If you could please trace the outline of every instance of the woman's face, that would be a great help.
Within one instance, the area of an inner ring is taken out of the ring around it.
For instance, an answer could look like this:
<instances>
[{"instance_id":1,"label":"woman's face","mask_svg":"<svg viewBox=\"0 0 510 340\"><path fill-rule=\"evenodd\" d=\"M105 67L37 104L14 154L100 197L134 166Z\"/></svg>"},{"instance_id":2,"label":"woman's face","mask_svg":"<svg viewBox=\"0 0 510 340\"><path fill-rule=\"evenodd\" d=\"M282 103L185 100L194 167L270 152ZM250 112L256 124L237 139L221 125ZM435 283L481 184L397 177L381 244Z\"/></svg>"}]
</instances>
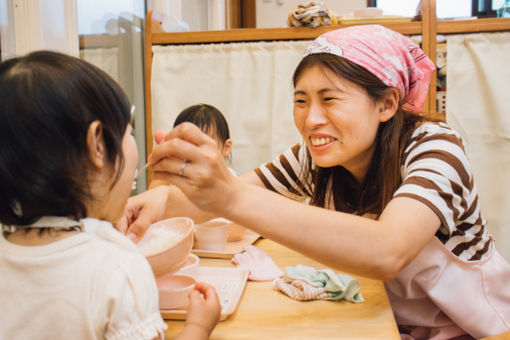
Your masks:
<instances>
[{"instance_id":1,"label":"woman's face","mask_svg":"<svg viewBox=\"0 0 510 340\"><path fill-rule=\"evenodd\" d=\"M360 181L364 178L369 166L375 147L374 143L380 120L381 104L375 104L361 87L336 75L328 69L318 66L314 66L307 69L302 73L295 86L294 103L294 121L306 144L315 163L321 167L343 166L348 170Z\"/></svg>"}]
</instances>

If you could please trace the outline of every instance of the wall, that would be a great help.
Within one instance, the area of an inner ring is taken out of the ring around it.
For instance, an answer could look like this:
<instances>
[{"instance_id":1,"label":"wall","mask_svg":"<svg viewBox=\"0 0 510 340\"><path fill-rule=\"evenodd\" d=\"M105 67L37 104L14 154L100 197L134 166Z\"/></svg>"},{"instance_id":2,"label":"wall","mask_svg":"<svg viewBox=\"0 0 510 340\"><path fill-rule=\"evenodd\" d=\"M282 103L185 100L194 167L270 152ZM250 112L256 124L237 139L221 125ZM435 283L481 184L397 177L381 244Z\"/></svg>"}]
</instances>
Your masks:
<instances>
[{"instance_id":1,"label":"wall","mask_svg":"<svg viewBox=\"0 0 510 340\"><path fill-rule=\"evenodd\" d=\"M306 5L310 2L307 0L256 0L256 24L257 28L283 27L287 27L287 17L289 12L297 5ZM355 9L367 7L367 0L325 0L324 2L329 9L337 15L352 13L351 12Z\"/></svg>"}]
</instances>

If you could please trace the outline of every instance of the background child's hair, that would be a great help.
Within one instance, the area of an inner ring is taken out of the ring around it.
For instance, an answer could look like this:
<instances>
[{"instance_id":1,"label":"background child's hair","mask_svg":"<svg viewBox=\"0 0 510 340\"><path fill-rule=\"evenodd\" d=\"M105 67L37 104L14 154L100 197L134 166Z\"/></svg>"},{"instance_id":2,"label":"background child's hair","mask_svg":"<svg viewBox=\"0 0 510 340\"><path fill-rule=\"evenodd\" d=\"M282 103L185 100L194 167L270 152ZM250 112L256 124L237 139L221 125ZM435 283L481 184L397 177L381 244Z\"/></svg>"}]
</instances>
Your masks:
<instances>
[{"instance_id":1,"label":"background child's hair","mask_svg":"<svg viewBox=\"0 0 510 340\"><path fill-rule=\"evenodd\" d=\"M219 141L223 145L230 137L228 124L224 116L218 109L211 105L205 104L197 104L189 107L183 110L177 117L174 123L174 127L184 122L190 122L196 125L205 133L214 132Z\"/></svg>"},{"instance_id":2,"label":"background child's hair","mask_svg":"<svg viewBox=\"0 0 510 340\"><path fill-rule=\"evenodd\" d=\"M101 122L107 164L117 169L113 183L117 181L124 164L122 149L122 140L130 119L130 107L128 99L118 84L103 71L80 59L55 52L39 51L22 57L10 59L0 64L0 164L0 222L7 225L29 225L44 215L61 216L70 216L78 219L86 216L85 199L94 199L89 187L88 170L91 166L86 138L89 125L96 120Z\"/></svg>"}]
</instances>

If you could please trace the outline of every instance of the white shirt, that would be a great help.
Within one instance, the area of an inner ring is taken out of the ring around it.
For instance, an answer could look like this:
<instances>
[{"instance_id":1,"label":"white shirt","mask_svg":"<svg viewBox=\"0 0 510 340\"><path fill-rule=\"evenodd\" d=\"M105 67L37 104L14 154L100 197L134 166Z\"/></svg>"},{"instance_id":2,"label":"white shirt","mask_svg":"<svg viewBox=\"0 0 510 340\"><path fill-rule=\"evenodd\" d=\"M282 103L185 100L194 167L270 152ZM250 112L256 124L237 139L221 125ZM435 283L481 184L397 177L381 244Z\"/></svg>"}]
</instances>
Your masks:
<instances>
[{"instance_id":1,"label":"white shirt","mask_svg":"<svg viewBox=\"0 0 510 340\"><path fill-rule=\"evenodd\" d=\"M157 287L149 264L133 243L120 233L108 222L89 218L81 220L86 231L43 246L22 246L8 242L0 232L0 339L7 339L152 339L158 336L163 337L163 332L166 327L159 313ZM52 217L44 217L51 221Z\"/></svg>"}]
</instances>

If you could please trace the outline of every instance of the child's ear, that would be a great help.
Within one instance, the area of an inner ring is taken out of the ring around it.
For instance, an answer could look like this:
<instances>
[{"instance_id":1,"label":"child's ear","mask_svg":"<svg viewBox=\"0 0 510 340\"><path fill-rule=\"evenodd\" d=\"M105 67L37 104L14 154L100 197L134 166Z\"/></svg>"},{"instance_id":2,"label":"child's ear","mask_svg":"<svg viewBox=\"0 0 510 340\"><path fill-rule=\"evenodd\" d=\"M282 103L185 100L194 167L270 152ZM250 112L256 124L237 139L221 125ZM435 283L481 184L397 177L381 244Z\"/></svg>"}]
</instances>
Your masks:
<instances>
[{"instance_id":1,"label":"child's ear","mask_svg":"<svg viewBox=\"0 0 510 340\"><path fill-rule=\"evenodd\" d=\"M379 104L379 122L385 122L391 119L395 114L398 108L400 94L398 88L391 88L388 94Z\"/></svg>"},{"instance_id":2,"label":"child's ear","mask_svg":"<svg viewBox=\"0 0 510 340\"><path fill-rule=\"evenodd\" d=\"M89 152L89 157L93 165L94 165L99 169L103 168L104 164L105 151L103 138L102 131L102 125L100 121L93 121L89 126L87 133L87 144Z\"/></svg>"},{"instance_id":3,"label":"child's ear","mask_svg":"<svg viewBox=\"0 0 510 340\"><path fill-rule=\"evenodd\" d=\"M227 139L223 145L222 152L223 157L225 158L229 156L232 150L232 141L231 139Z\"/></svg>"}]
</instances>

